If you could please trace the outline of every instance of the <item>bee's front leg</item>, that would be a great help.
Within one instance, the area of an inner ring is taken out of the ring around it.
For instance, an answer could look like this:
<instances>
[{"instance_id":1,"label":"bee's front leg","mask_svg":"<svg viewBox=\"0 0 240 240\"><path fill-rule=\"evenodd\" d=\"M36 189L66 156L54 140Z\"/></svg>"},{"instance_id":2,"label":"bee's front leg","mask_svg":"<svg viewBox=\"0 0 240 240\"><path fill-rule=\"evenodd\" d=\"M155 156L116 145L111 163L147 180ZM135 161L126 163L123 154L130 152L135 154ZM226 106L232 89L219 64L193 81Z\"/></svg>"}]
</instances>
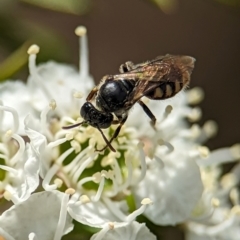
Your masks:
<instances>
[{"instance_id":1,"label":"bee's front leg","mask_svg":"<svg viewBox=\"0 0 240 240\"><path fill-rule=\"evenodd\" d=\"M95 87L94 87L88 95L86 99L86 101L91 101L98 91L99 90L97 86Z\"/></svg>"}]
</instances>

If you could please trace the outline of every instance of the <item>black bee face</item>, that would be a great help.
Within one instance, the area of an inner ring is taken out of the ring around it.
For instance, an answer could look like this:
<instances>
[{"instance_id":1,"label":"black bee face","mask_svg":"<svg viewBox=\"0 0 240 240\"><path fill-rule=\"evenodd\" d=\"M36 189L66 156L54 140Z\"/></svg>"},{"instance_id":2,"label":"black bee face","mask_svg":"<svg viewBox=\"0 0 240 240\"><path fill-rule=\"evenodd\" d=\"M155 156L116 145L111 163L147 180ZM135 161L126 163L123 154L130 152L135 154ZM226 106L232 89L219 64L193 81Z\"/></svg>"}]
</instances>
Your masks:
<instances>
[{"instance_id":1,"label":"black bee face","mask_svg":"<svg viewBox=\"0 0 240 240\"><path fill-rule=\"evenodd\" d=\"M110 127L112 123L113 119L113 115L110 113L101 112L94 107L92 103L88 102L85 102L80 111L81 116L84 118L85 122L86 122L92 126L98 128L102 128L102 129Z\"/></svg>"}]
</instances>

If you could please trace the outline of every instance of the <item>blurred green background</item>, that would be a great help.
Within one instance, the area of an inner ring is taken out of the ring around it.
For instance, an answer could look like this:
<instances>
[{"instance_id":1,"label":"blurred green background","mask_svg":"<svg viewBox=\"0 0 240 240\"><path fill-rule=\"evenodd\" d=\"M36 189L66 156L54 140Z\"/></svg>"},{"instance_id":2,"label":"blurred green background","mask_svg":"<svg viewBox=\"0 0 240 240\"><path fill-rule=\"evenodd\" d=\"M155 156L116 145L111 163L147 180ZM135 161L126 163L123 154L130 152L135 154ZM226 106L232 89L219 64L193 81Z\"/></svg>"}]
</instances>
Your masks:
<instances>
[{"instance_id":1,"label":"blurred green background","mask_svg":"<svg viewBox=\"0 0 240 240\"><path fill-rule=\"evenodd\" d=\"M11 0L0 0L0 80L9 79L19 79L26 80L28 74L26 49L33 43L39 44L41 50L38 56L38 62L44 62L52 59L58 61L78 65L78 40L74 33L75 28L79 25L85 25L88 30L90 57L90 70L97 83L104 74L113 74L117 72L120 64L130 60L136 63L144 61L166 53L190 55L197 59L196 66L192 78L191 87L200 86L205 90L205 99L201 106L204 113L202 123L206 120L213 119L217 121L220 130L216 138L210 140L208 146L212 149L219 147L228 146L240 141L240 60L240 0L96 0ZM160 232L161 239L182 239L182 232L169 227L160 230L156 227L155 231Z\"/></svg>"}]
</instances>

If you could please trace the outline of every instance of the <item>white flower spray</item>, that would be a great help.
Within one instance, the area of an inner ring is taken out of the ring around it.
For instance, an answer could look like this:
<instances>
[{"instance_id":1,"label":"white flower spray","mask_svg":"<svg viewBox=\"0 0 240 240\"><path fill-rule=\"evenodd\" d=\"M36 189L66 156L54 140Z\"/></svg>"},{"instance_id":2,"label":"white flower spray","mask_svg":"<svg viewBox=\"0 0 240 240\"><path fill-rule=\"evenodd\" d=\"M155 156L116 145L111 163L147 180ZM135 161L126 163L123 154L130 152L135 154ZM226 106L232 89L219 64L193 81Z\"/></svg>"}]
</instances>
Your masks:
<instances>
[{"instance_id":1,"label":"white flower spray","mask_svg":"<svg viewBox=\"0 0 240 240\"><path fill-rule=\"evenodd\" d=\"M222 226L235 234L239 221L239 192L237 188L240 169L238 165L227 175L221 176L221 164L240 159L239 146L212 151L201 144L214 135L218 129L213 121L208 121L201 127L195 123L201 116L201 109L189 106L195 104L203 99L203 91L198 88L182 93L167 101L151 101L142 99L157 117L156 130L153 130L141 109L137 105L131 112L128 120L122 128L118 138L111 143L117 152L107 149L101 153L94 151L103 147L106 143L97 129L83 125L70 130L63 130L63 126L77 123L82 121L79 111L94 83L89 73L87 38L86 28L78 27L75 32L79 36L80 50L79 72L67 65L50 62L36 66L36 58L40 49L35 44L28 49L30 75L24 88L28 95L23 105L19 99L18 106L23 106L27 103L28 115L25 110L17 112L12 108L14 101L10 101L11 108L1 105L0 113L11 111L14 120L13 129L7 132L8 141L6 141L6 132L9 127L9 118L0 115L3 124L0 147L0 177L4 170L4 176L0 182L0 189L4 196L15 204L0 216L0 235L7 239L17 239L15 232L23 239L61 239L63 235L70 232L73 228L72 219L84 225L99 230L91 238L92 240L113 239L157 239L145 226L137 222L138 216L145 215L140 218L158 225L170 225L183 224L188 240L200 236L204 239L223 235ZM108 139L113 135L116 125L102 131ZM5 87L0 86L0 90L7 99L10 86ZM9 150L9 139L18 143L14 149ZM23 138L16 134L20 132L31 140L25 145ZM41 185L41 192L33 193L39 184L39 175L42 180ZM16 186L12 184L14 178L19 179ZM40 210L31 215L31 208ZM19 219L21 215L25 215L24 221ZM231 204L227 203L227 198L231 199ZM44 208L44 202L49 205ZM216 228L210 228L213 223ZM42 223L37 219L43 219Z\"/></svg>"}]
</instances>

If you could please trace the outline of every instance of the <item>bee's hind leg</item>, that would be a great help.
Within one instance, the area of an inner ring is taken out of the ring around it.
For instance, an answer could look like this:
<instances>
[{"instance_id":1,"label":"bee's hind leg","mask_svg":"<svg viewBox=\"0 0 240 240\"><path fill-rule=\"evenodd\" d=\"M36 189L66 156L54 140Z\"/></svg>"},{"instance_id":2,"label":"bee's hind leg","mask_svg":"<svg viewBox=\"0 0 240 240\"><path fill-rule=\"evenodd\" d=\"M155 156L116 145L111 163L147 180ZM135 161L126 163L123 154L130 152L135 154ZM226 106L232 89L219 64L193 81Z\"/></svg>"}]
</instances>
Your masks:
<instances>
[{"instance_id":1,"label":"bee's hind leg","mask_svg":"<svg viewBox=\"0 0 240 240\"><path fill-rule=\"evenodd\" d=\"M143 110L148 116L151 120L150 125L151 123L151 125L154 129L155 131L156 129L155 125L156 123L156 118L149 108L140 100L138 102L143 109Z\"/></svg>"}]
</instances>

